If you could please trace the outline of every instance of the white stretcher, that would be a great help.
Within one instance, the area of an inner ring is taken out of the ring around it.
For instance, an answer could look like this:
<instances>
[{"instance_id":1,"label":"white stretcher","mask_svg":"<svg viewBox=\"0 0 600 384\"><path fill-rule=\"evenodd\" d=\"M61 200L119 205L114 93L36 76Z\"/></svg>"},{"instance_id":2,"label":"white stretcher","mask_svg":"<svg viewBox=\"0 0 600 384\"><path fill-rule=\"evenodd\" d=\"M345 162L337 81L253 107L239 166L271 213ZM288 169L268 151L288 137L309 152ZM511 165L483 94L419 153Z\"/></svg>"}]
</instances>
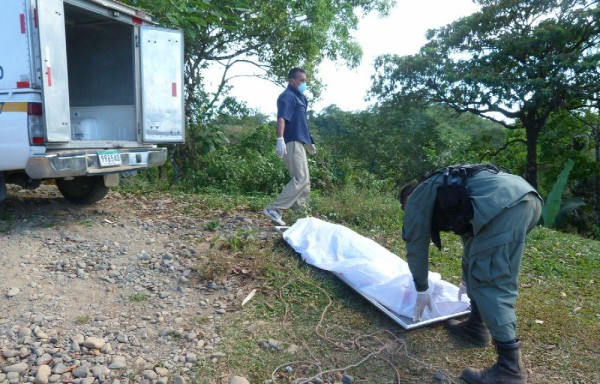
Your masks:
<instances>
[{"instance_id":1,"label":"white stretcher","mask_svg":"<svg viewBox=\"0 0 600 384\"><path fill-rule=\"evenodd\" d=\"M298 220L292 227L280 226L275 227L285 240L307 263L332 273L402 327L408 330L469 314L470 303L464 294L462 301L457 300L458 287L441 279L438 273L429 272L429 284L432 297L432 310L426 309L421 322L413 322L412 315L416 299L416 291L406 262L375 242L341 225L326 222L316 218L311 217Z\"/></svg>"}]
</instances>

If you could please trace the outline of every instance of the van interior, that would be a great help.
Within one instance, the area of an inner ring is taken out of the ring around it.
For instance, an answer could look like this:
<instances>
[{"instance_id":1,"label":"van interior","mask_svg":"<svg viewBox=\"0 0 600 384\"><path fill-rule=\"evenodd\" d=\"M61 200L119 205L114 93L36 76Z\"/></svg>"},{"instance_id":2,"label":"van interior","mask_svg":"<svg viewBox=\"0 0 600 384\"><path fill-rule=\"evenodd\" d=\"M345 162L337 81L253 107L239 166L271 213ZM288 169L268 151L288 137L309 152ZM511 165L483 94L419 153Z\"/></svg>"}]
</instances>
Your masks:
<instances>
[{"instance_id":1,"label":"van interior","mask_svg":"<svg viewBox=\"0 0 600 384\"><path fill-rule=\"evenodd\" d=\"M136 141L135 86L134 26L64 3L69 86L70 114L73 140L99 141L104 140Z\"/></svg>"}]
</instances>

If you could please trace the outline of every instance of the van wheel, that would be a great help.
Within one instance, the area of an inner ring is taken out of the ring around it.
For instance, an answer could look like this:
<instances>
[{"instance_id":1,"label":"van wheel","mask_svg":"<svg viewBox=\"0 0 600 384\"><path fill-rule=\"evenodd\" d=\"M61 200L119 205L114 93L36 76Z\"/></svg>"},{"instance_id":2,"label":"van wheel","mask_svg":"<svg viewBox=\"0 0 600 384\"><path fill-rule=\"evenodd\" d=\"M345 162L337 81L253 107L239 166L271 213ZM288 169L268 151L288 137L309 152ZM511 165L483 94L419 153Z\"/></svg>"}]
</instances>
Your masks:
<instances>
[{"instance_id":1,"label":"van wheel","mask_svg":"<svg viewBox=\"0 0 600 384\"><path fill-rule=\"evenodd\" d=\"M56 179L56 185L63 196L72 203L85 204L92 204L97 202L104 198L109 192L110 188L105 186L104 183L103 176L91 176L89 177L75 177L71 180L61 179Z\"/></svg>"}]
</instances>

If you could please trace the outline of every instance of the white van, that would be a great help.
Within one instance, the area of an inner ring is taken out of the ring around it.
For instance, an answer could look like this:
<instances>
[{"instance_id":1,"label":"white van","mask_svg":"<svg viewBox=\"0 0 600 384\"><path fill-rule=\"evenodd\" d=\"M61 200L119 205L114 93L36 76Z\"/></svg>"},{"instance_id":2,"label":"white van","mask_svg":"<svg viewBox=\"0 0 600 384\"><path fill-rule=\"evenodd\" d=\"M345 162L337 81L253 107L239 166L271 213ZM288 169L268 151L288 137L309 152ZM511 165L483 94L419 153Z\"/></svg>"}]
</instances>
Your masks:
<instances>
[{"instance_id":1,"label":"white van","mask_svg":"<svg viewBox=\"0 0 600 384\"><path fill-rule=\"evenodd\" d=\"M0 19L0 201L6 197L6 182L36 189L44 179L54 179L64 198L77 203L92 203L104 198L110 187L118 184L121 172L163 165L168 152L156 144L184 142L183 73L183 36L181 31L156 27L148 14L113 0L1 0Z\"/></svg>"}]
</instances>

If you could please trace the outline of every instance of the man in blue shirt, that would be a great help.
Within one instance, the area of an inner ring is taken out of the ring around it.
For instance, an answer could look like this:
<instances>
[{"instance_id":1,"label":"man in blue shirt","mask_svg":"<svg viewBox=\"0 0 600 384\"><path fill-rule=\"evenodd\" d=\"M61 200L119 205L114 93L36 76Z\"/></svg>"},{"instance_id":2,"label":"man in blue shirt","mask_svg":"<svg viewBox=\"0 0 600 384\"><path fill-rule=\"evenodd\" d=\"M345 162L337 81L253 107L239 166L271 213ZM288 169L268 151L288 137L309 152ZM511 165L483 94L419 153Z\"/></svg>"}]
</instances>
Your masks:
<instances>
[{"instance_id":1,"label":"man in blue shirt","mask_svg":"<svg viewBox=\"0 0 600 384\"><path fill-rule=\"evenodd\" d=\"M307 99L303 94L306 89L306 72L300 68L292 68L288 75L288 86L284 92L279 95L277 102L277 132L276 152L283 160L289 172L291 179L275 201L264 209L264 214L279 225L286 225L282 219L281 210L292 208L301 209L308 203L310 191L310 179L305 146L311 154L316 154L316 147L309 131L307 119Z\"/></svg>"}]
</instances>

